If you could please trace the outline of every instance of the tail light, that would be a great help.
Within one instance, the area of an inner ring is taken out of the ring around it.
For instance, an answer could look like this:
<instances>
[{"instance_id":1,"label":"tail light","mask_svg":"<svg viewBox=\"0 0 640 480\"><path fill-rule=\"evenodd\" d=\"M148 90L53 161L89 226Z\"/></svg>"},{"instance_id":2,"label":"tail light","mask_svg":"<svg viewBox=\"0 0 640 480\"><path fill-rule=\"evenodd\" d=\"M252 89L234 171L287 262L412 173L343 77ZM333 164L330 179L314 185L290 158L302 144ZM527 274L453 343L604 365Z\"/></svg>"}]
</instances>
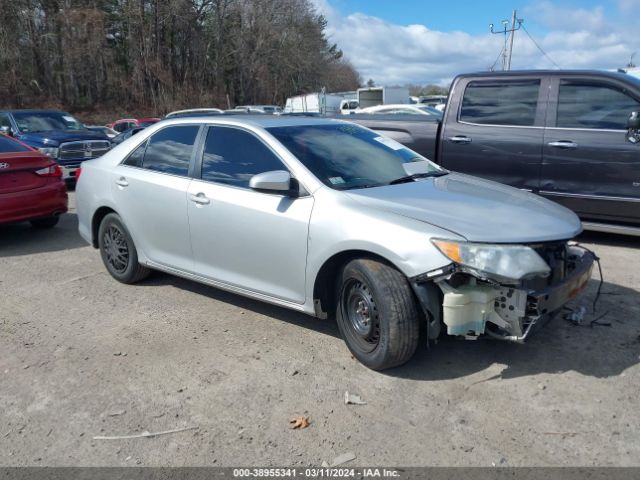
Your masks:
<instances>
[{"instance_id":1,"label":"tail light","mask_svg":"<svg viewBox=\"0 0 640 480\"><path fill-rule=\"evenodd\" d=\"M82 171L81 167L78 167L76 171L75 172L75 178L76 182L78 181Z\"/></svg>"},{"instance_id":2,"label":"tail light","mask_svg":"<svg viewBox=\"0 0 640 480\"><path fill-rule=\"evenodd\" d=\"M48 167L43 168L35 171L36 174L42 177L46 177L61 178L62 176L62 170L58 164L55 164Z\"/></svg>"}]
</instances>

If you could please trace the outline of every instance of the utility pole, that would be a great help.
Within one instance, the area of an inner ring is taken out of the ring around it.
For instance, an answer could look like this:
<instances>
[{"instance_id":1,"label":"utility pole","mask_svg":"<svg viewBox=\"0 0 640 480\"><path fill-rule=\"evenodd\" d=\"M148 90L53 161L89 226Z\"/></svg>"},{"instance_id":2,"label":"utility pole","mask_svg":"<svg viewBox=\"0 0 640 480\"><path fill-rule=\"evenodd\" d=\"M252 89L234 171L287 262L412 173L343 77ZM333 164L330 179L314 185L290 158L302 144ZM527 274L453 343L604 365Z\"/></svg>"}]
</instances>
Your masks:
<instances>
[{"instance_id":1,"label":"utility pole","mask_svg":"<svg viewBox=\"0 0 640 480\"><path fill-rule=\"evenodd\" d=\"M494 31L494 24L490 24L490 32L493 34L504 34L503 61L503 70L510 70L511 64L515 31L519 30L524 19L518 19L516 10L513 10L511 24L511 28L507 28L509 24L509 20L504 20L501 22L503 26L503 30L499 31Z\"/></svg>"}]
</instances>

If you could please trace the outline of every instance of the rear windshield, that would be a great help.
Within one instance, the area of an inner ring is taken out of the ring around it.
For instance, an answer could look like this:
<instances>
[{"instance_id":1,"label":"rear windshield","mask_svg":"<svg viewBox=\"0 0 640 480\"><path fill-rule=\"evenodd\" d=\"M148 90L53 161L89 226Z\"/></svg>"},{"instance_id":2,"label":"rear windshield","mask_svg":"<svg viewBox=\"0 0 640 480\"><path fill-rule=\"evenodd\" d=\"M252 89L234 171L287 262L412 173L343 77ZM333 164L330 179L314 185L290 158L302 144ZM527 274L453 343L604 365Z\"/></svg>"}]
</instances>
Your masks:
<instances>
[{"instance_id":1,"label":"rear windshield","mask_svg":"<svg viewBox=\"0 0 640 480\"><path fill-rule=\"evenodd\" d=\"M17 142L5 136L0 135L0 153L4 153L23 152L30 151L28 148Z\"/></svg>"},{"instance_id":2,"label":"rear windshield","mask_svg":"<svg viewBox=\"0 0 640 480\"><path fill-rule=\"evenodd\" d=\"M396 141L354 124L340 123L334 124L276 127L266 129L291 152L324 184L336 190L344 190L382 186L407 175L403 164L422 161L427 170L435 173L444 171L420 155Z\"/></svg>"}]
</instances>

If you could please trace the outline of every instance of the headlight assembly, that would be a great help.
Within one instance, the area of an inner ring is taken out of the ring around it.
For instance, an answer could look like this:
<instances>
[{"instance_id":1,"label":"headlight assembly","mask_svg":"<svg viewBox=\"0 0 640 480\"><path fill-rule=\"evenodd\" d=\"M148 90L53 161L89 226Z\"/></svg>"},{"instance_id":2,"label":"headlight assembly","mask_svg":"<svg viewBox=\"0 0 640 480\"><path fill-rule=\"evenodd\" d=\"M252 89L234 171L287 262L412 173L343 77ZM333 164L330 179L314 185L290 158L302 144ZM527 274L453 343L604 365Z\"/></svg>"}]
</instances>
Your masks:
<instances>
[{"instance_id":1,"label":"headlight assembly","mask_svg":"<svg viewBox=\"0 0 640 480\"><path fill-rule=\"evenodd\" d=\"M520 280L524 278L536 276L547 276L550 272L550 268L544 260L530 247L518 245L483 244L433 239L434 245L447 257L454 262L464 266L487 274L509 279Z\"/></svg>"},{"instance_id":2,"label":"headlight assembly","mask_svg":"<svg viewBox=\"0 0 640 480\"><path fill-rule=\"evenodd\" d=\"M58 148L50 147L38 147L37 150L44 154L49 156L53 158L57 158L58 156Z\"/></svg>"}]
</instances>

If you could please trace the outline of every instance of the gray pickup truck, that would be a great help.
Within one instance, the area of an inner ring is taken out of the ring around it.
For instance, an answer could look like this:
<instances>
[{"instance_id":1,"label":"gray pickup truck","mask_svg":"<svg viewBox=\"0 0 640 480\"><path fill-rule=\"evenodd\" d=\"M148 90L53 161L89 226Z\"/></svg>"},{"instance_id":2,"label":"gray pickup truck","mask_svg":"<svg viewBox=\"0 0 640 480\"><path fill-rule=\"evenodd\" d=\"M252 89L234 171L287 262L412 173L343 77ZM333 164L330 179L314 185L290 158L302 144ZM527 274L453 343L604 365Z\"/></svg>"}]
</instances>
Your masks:
<instances>
[{"instance_id":1,"label":"gray pickup truck","mask_svg":"<svg viewBox=\"0 0 640 480\"><path fill-rule=\"evenodd\" d=\"M489 72L460 75L454 79L442 121L429 116L393 115L352 115L347 119L387 135L450 170L466 173L534 192L574 210L581 218L586 229L640 235L640 135L638 120L640 109L640 80L627 74L601 71L556 71L539 71Z\"/></svg>"}]
</instances>

